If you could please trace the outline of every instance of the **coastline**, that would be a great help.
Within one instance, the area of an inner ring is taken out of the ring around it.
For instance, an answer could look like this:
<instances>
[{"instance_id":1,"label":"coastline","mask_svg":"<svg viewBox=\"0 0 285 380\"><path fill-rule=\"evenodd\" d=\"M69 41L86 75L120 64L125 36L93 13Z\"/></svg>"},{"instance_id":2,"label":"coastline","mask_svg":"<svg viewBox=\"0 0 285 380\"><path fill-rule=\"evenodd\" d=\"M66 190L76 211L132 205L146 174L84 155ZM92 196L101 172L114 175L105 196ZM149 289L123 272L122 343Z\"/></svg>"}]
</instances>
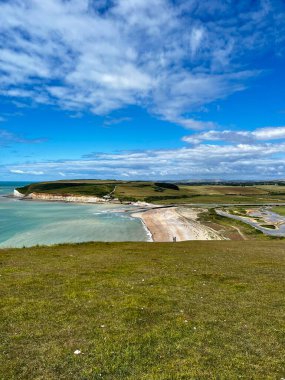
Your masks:
<instances>
[{"instance_id":1,"label":"coastline","mask_svg":"<svg viewBox=\"0 0 285 380\"><path fill-rule=\"evenodd\" d=\"M197 220L198 214L202 211L199 209L194 209L178 207L167 208L162 207L138 212L132 214L133 217L140 218L152 235L152 240L155 242L172 242L174 238L178 241L197 240L222 240L223 238L215 231L208 227L203 225Z\"/></svg>"},{"instance_id":2,"label":"coastline","mask_svg":"<svg viewBox=\"0 0 285 380\"><path fill-rule=\"evenodd\" d=\"M107 199L96 197L87 196L65 195L50 194L44 193L32 193L26 196L22 194L15 189L13 194L15 198L18 198L24 200L50 201L61 202L87 203L106 203L111 202Z\"/></svg>"},{"instance_id":3,"label":"coastline","mask_svg":"<svg viewBox=\"0 0 285 380\"><path fill-rule=\"evenodd\" d=\"M144 229L145 230L148 237L147 243L148 242L153 242L156 240L154 240L152 232L150 230L147 225L142 218L139 218L140 219ZM134 214L131 215L135 218L137 218L139 217L134 216Z\"/></svg>"},{"instance_id":4,"label":"coastline","mask_svg":"<svg viewBox=\"0 0 285 380\"><path fill-rule=\"evenodd\" d=\"M173 206L162 206L139 201L126 203L139 208L130 215L140 219L147 234L149 242L170 242L174 241L201 240L221 240L223 239L217 232L202 224L198 220L198 215L202 210L197 208L193 208ZM115 204L122 203L115 199L103 198L87 196L62 195L42 193L32 193L27 196L25 196L14 189L14 197L23 200L51 201L56 202L100 204Z\"/></svg>"},{"instance_id":5,"label":"coastline","mask_svg":"<svg viewBox=\"0 0 285 380\"><path fill-rule=\"evenodd\" d=\"M17 198L21 200L40 201L63 202L83 203L104 204L117 204L132 205L141 208L145 209L153 207L157 207L156 205L149 203L140 201L134 202L119 201L118 199L98 197L93 196L69 195L63 195L44 193L31 193L28 195L24 195L18 192L15 188L13 194L8 197Z\"/></svg>"}]
</instances>

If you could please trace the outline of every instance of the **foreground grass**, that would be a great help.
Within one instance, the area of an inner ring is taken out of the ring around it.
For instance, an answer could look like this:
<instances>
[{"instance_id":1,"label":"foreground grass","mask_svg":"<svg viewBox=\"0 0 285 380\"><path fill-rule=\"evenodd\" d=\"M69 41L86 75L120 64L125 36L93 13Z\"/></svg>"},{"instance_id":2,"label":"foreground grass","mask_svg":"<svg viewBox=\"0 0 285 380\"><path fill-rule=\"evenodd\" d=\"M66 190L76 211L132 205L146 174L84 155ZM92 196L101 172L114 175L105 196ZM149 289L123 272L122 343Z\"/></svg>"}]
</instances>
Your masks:
<instances>
[{"instance_id":1,"label":"foreground grass","mask_svg":"<svg viewBox=\"0 0 285 380\"><path fill-rule=\"evenodd\" d=\"M210 242L167 243L96 243L0 251L1 271L1 320L0 379L205 379L279 379L285 376L285 330L284 326L285 256L284 242ZM83 351L80 355L73 354L76 349Z\"/></svg>"}]
</instances>

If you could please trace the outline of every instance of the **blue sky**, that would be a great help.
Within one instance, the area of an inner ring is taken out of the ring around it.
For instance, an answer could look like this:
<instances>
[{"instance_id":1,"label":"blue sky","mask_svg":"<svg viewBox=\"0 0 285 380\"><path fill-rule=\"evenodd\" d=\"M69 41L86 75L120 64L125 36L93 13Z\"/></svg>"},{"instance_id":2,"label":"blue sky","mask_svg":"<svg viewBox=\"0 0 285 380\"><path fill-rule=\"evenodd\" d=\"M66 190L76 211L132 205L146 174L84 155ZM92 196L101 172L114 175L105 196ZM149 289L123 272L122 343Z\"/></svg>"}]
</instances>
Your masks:
<instances>
[{"instance_id":1,"label":"blue sky","mask_svg":"<svg viewBox=\"0 0 285 380\"><path fill-rule=\"evenodd\" d=\"M0 105L0 180L25 180L38 181L52 179L85 178L158 179L285 179L285 3L280 0L241 1L154 0L0 0Z\"/></svg>"}]
</instances>

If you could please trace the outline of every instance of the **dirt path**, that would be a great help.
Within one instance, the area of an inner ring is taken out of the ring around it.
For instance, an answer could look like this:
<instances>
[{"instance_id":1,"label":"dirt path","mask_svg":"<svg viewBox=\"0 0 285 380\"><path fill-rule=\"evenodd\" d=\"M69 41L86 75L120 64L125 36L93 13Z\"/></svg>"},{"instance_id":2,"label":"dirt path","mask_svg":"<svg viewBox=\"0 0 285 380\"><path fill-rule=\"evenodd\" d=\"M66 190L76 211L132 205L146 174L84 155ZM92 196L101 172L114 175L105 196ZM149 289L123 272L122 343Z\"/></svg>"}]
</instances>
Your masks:
<instances>
[{"instance_id":1,"label":"dirt path","mask_svg":"<svg viewBox=\"0 0 285 380\"><path fill-rule=\"evenodd\" d=\"M238 231L239 235L241 236L243 240L248 240L248 239L242 232L238 227L231 225L232 228Z\"/></svg>"}]
</instances>

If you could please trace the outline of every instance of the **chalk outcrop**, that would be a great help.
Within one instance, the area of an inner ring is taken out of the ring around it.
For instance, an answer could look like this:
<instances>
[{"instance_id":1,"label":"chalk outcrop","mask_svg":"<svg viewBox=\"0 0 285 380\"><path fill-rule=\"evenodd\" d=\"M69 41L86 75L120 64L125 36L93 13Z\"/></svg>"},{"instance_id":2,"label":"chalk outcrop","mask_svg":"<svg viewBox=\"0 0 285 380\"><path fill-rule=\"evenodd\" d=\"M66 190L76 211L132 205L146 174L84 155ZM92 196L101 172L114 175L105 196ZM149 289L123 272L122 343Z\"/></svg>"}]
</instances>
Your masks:
<instances>
[{"instance_id":1,"label":"chalk outcrop","mask_svg":"<svg viewBox=\"0 0 285 380\"><path fill-rule=\"evenodd\" d=\"M14 196L20 198L30 199L32 200L53 201L67 202L84 203L106 203L111 201L109 199L91 196L86 196L64 195L51 194L43 193L29 193L31 194L25 196L16 190L14 190Z\"/></svg>"},{"instance_id":2,"label":"chalk outcrop","mask_svg":"<svg viewBox=\"0 0 285 380\"><path fill-rule=\"evenodd\" d=\"M13 193L15 197L20 198L24 198L25 197L24 194L21 193L15 189L14 188L14 192Z\"/></svg>"}]
</instances>

